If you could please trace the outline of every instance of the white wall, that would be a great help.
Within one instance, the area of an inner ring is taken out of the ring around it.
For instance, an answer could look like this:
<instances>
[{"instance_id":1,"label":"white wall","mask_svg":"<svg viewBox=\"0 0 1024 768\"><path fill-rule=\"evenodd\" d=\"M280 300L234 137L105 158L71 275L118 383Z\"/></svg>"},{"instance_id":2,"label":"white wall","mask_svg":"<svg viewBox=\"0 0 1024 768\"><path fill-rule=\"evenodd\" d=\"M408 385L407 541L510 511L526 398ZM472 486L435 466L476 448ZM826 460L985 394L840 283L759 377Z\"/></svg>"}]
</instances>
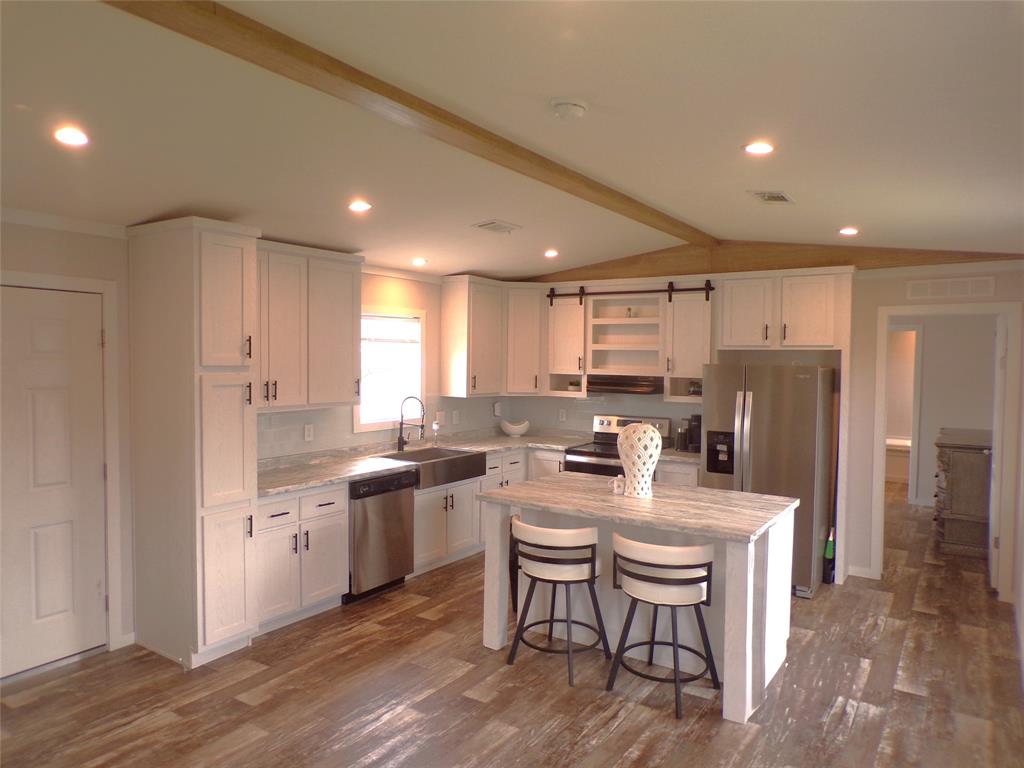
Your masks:
<instances>
[{"instance_id":1,"label":"white wall","mask_svg":"<svg viewBox=\"0 0 1024 768\"><path fill-rule=\"evenodd\" d=\"M957 299L907 300L907 280L947 276L992 275L993 271L983 264L974 269L960 265L945 267L925 267L908 270L871 270L856 273L853 285L850 422L847 524L847 560L849 567L867 572L871 566L872 510L871 488L872 484L874 439L873 431L876 346L878 311L880 307L948 303L1021 302L1024 295L1024 266L1017 264L1010 265L1011 271L1000 271L997 276L994 295L985 299Z\"/></svg>"},{"instance_id":2,"label":"white wall","mask_svg":"<svg viewBox=\"0 0 1024 768\"><path fill-rule=\"evenodd\" d=\"M134 579L132 546L133 530L130 459L130 419L128 395L130 388L128 280L127 243L126 239L50 229L5 221L0 226L0 268L5 271L27 272L115 281L117 287L118 317L118 333L120 344L119 390L122 395L119 407L121 529L122 595L122 629L125 635L134 631Z\"/></svg>"},{"instance_id":3,"label":"white wall","mask_svg":"<svg viewBox=\"0 0 1024 768\"><path fill-rule=\"evenodd\" d=\"M991 430L992 426L994 395L995 338L996 325L994 316L973 316L959 317L937 316L922 319L922 363L920 416L918 449L917 504L932 506L935 490L936 454L934 443L940 428L947 427Z\"/></svg>"},{"instance_id":4,"label":"white wall","mask_svg":"<svg viewBox=\"0 0 1024 768\"><path fill-rule=\"evenodd\" d=\"M914 376L917 333L911 330L894 330L889 333L887 376L887 422L886 436L907 439L912 437L914 390Z\"/></svg>"}]
</instances>

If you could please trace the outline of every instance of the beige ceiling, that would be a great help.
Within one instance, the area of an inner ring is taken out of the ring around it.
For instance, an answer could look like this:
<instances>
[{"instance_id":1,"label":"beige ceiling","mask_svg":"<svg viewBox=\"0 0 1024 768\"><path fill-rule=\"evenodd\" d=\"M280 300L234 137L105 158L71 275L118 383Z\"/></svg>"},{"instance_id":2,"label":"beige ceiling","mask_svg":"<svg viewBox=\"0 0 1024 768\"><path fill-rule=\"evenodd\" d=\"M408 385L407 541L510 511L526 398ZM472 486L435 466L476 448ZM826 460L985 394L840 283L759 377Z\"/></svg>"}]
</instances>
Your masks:
<instances>
[{"instance_id":1,"label":"beige ceiling","mask_svg":"<svg viewBox=\"0 0 1024 768\"><path fill-rule=\"evenodd\" d=\"M461 2L357 2L353 3L229 2L233 8L674 215L720 238L820 243L837 242L836 228L849 223L861 227L858 245L1024 252L1024 7L1021 3L875 2L567 2L563 3ZM558 122L546 109L552 97L582 98L592 107L583 121ZM747 140L762 137L773 139L779 150L771 159L751 160L738 150ZM745 193L756 189L786 191L796 202L791 206L764 206Z\"/></svg>"},{"instance_id":2,"label":"beige ceiling","mask_svg":"<svg viewBox=\"0 0 1024 768\"><path fill-rule=\"evenodd\" d=\"M107 6L92 3L2 2L1 6L2 206L113 224L127 224L191 213L260 226L268 238L361 252L369 263L407 269L416 255L430 259L425 272L477 271L500 276L523 276L676 244L675 239L511 172ZM60 147L49 137L55 125L67 119L83 124L93 140L82 152ZM492 218L504 219L524 227L508 237L472 229L471 224ZM376 204L369 216L355 217L344 208L358 194ZM552 245L563 253L550 262L541 253Z\"/></svg>"}]
</instances>

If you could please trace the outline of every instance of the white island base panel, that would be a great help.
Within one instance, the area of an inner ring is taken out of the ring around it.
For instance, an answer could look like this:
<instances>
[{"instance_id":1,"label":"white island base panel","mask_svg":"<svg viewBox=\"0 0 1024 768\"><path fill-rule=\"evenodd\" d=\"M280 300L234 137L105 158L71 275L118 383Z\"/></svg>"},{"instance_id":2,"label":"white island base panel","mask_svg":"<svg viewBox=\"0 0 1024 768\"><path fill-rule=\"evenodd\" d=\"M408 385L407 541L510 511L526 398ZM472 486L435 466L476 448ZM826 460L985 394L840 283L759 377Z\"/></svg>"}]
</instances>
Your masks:
<instances>
[{"instance_id":1,"label":"white island base panel","mask_svg":"<svg viewBox=\"0 0 1024 768\"><path fill-rule=\"evenodd\" d=\"M711 541L715 544L711 605L704 610L716 665L722 684L723 718L744 724L764 699L766 688L784 662L789 638L793 524L793 508L781 512L764 531L751 541L737 541L609 521L563 512L529 509L482 501L482 517L486 536L483 645L498 651L509 643L508 605L509 595L508 555L510 514L520 514L526 523L565 528L597 526L599 530L599 556L603 567L596 586L611 649L615 651L629 602L628 596L612 587L612 531L642 541L663 544L696 544ZM681 644L702 648L692 608L680 608L678 624ZM629 643L650 639L651 608L641 603L630 632ZM573 618L595 625L587 589L573 588ZM550 588L544 584L538 584L528 621L547 618L550 608ZM670 611L664 608L658 611L658 639L670 639ZM701 660L681 651L682 670L699 671ZM655 662L671 670L670 648L656 647ZM575 644L589 644L594 634L583 628L574 628ZM555 617L564 617L564 589L558 589ZM524 601L528 580L520 575L519 601ZM647 648L635 648L628 655L646 660ZM564 637L564 625L556 625L555 635Z\"/></svg>"}]
</instances>

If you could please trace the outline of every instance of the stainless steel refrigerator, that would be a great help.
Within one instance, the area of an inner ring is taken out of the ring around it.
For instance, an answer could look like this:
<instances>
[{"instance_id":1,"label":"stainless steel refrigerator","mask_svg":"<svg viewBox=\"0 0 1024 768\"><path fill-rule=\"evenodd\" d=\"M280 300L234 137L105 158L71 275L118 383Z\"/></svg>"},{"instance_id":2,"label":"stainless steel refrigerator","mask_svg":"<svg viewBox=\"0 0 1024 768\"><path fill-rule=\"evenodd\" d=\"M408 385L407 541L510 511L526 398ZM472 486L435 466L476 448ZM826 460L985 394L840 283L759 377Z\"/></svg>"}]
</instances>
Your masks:
<instances>
[{"instance_id":1,"label":"stainless steel refrigerator","mask_svg":"<svg viewBox=\"0 0 1024 768\"><path fill-rule=\"evenodd\" d=\"M704 367L702 442L700 486L800 498L794 521L793 585L796 596L812 597L823 576L823 554L833 517L835 460L835 417L834 374L831 368L779 365L711 364Z\"/></svg>"}]
</instances>

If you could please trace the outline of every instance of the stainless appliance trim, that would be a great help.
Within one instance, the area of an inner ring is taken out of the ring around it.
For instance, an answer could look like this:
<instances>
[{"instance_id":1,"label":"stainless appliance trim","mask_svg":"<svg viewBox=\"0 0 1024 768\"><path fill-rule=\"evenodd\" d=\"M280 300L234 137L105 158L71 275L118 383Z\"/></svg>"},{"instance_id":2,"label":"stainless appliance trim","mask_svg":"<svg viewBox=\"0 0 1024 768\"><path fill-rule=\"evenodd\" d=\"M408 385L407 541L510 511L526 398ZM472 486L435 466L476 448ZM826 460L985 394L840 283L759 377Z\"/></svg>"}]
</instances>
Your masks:
<instances>
[{"instance_id":1,"label":"stainless appliance trim","mask_svg":"<svg viewBox=\"0 0 1024 768\"><path fill-rule=\"evenodd\" d=\"M736 399L734 425L734 454L733 469L734 473L733 482L734 490L743 490L743 472L745 465L743 461L743 444L742 439L744 420L744 409L745 391L736 391Z\"/></svg>"},{"instance_id":2,"label":"stainless appliance trim","mask_svg":"<svg viewBox=\"0 0 1024 768\"><path fill-rule=\"evenodd\" d=\"M414 489L417 473L412 470L367 480L351 483L349 512L351 543L351 568L350 597L356 597L388 584L401 580L414 571L413 528Z\"/></svg>"},{"instance_id":3,"label":"stainless appliance trim","mask_svg":"<svg viewBox=\"0 0 1024 768\"><path fill-rule=\"evenodd\" d=\"M575 455L569 455L567 452L566 462L594 464L622 467L622 463L620 459L610 459L587 456Z\"/></svg>"},{"instance_id":4,"label":"stainless appliance trim","mask_svg":"<svg viewBox=\"0 0 1024 768\"><path fill-rule=\"evenodd\" d=\"M743 448L743 471L742 475L743 485L743 490L750 491L752 480L752 469L753 465L752 458L751 429L753 391L745 391L744 403L743 438L742 442Z\"/></svg>"}]
</instances>

